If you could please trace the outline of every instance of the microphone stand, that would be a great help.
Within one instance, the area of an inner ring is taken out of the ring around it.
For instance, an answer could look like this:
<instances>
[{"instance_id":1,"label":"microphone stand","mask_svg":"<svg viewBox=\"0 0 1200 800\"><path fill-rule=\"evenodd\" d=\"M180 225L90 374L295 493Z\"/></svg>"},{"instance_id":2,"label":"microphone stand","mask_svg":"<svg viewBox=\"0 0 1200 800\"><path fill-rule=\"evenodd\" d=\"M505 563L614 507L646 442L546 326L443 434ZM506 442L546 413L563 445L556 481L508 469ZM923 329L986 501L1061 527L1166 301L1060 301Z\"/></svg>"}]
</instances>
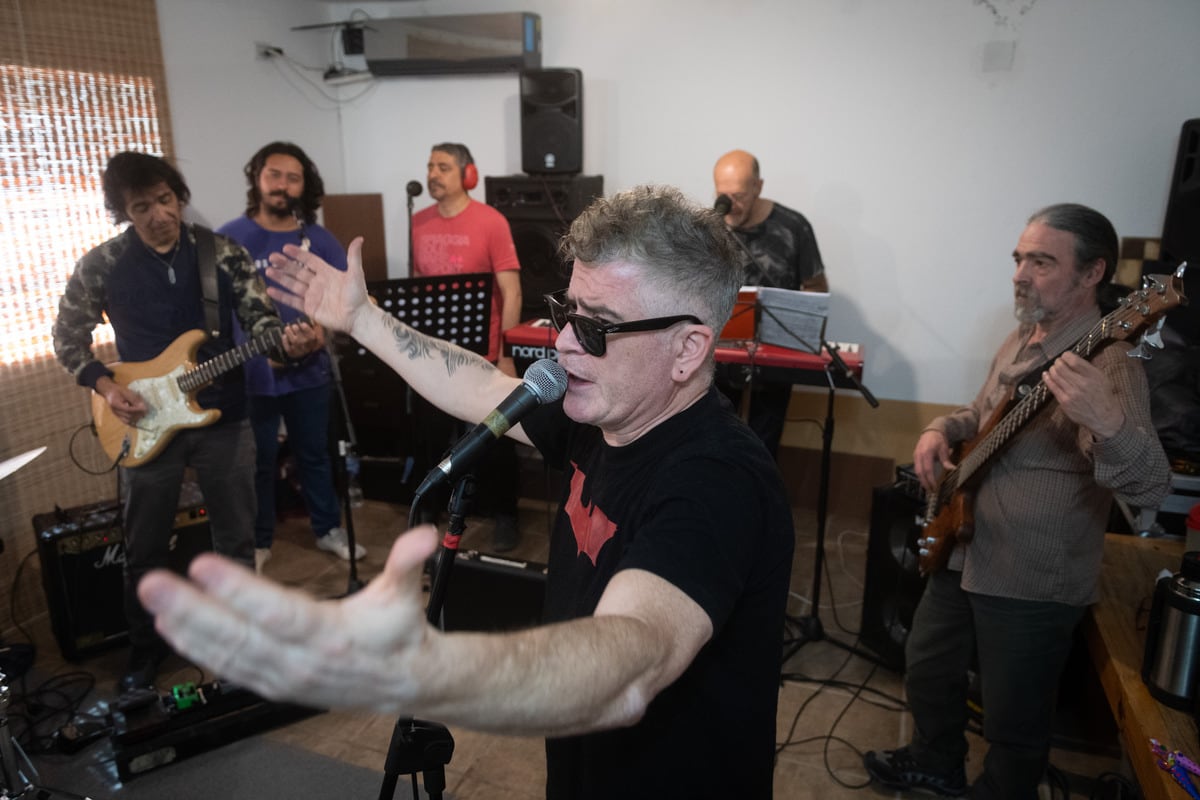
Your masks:
<instances>
[{"instance_id":1,"label":"microphone stand","mask_svg":"<svg viewBox=\"0 0 1200 800\"><path fill-rule=\"evenodd\" d=\"M414 201L415 197L421 193L421 189L420 184L414 181L410 181L406 188L407 198L406 204L407 208L408 234L407 238L408 272L408 277L414 277L413 269L414 261L414 240L412 224ZM414 185L416 190L414 193Z\"/></svg>"},{"instance_id":2,"label":"microphone stand","mask_svg":"<svg viewBox=\"0 0 1200 800\"><path fill-rule=\"evenodd\" d=\"M345 394L339 365L340 357L330 336L326 349L329 355L331 375L336 392L342 425L336 437L336 480L338 492L344 509L345 527L349 552L349 572L347 590L344 596L352 594L363 588L364 584L358 577L357 564L357 548L353 517L354 500L351 489L359 474L359 462L357 452L357 441Z\"/></svg>"},{"instance_id":3,"label":"microphone stand","mask_svg":"<svg viewBox=\"0 0 1200 800\"><path fill-rule=\"evenodd\" d=\"M411 774L413 798L418 798L417 772L424 774L424 788L430 800L440 800L446 785L444 767L452 759L454 740L448 729L439 723L401 716L396 722L386 758L384 774L379 800L387 800L394 797L399 774ZM449 523L433 568L426 618L429 623L440 627L445 596L461 539L474 496L474 477L469 473L459 478L449 501ZM408 523L412 528L419 518L418 509L422 499L421 493L415 493L410 508Z\"/></svg>"},{"instance_id":4,"label":"microphone stand","mask_svg":"<svg viewBox=\"0 0 1200 800\"><path fill-rule=\"evenodd\" d=\"M793 640L783 658L784 663L807 643L824 640L850 653L877 664L884 665L879 657L835 639L827 638L819 615L821 582L825 559L826 522L830 481L832 444L834 432L835 369L844 378L849 380L873 408L877 408L880 403L849 368L839 354L839 348L821 337L821 346L831 359L824 369L828 387L826 414L823 429L819 489L817 511L817 535L811 596L811 614L789 619L799 627L799 637Z\"/></svg>"}]
</instances>

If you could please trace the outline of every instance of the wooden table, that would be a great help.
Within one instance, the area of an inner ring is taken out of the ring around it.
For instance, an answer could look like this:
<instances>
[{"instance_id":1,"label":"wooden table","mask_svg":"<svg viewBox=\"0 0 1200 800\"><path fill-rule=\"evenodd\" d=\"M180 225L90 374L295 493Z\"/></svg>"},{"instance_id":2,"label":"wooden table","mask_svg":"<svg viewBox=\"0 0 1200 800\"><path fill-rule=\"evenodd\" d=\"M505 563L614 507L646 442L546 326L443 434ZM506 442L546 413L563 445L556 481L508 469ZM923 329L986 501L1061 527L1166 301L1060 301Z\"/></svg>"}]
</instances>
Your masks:
<instances>
[{"instance_id":1,"label":"wooden table","mask_svg":"<svg viewBox=\"0 0 1200 800\"><path fill-rule=\"evenodd\" d=\"M1196 726L1191 715L1165 706L1152 697L1141 679L1145 634L1155 577L1163 568L1173 573L1179 570L1184 547L1181 541L1114 534L1107 534L1100 584L1100 599L1084 619L1084 632L1104 690L1122 737L1122 742L1146 800L1187 798L1186 794L1165 771L1158 768L1147 741L1154 737L1171 750L1178 749L1194 758L1200 757Z\"/></svg>"}]
</instances>

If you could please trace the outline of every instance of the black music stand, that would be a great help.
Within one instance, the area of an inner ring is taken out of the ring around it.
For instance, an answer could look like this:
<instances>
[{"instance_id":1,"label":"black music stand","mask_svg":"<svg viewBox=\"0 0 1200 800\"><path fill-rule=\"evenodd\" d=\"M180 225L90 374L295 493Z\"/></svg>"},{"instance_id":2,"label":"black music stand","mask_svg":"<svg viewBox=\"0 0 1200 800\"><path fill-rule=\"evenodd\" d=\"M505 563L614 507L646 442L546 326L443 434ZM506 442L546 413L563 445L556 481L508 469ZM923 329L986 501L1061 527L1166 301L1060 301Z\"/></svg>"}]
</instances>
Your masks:
<instances>
[{"instance_id":1,"label":"black music stand","mask_svg":"<svg viewBox=\"0 0 1200 800\"><path fill-rule=\"evenodd\" d=\"M824 369L828 387L825 419L823 424L819 487L817 502L817 533L811 594L811 614L799 617L788 617L788 621L798 627L799 634L783 655L783 664L807 643L823 640L874 663L880 663L878 657L835 639L827 638L819 614L821 584L825 561L825 545L834 425L834 404L836 388L834 369L851 382L873 408L878 408L878 401L840 357L837 345L828 342L824 337L825 317L817 321L805 320L804 315L812 313L785 302L783 311L769 303L764 303L760 294L759 310L761 315L756 330L756 340L761 336L763 316L773 326L772 343L781 342L778 346L787 346L786 341L791 338L792 348L815 354L826 352L830 358ZM804 325L804 330L797 332L791 327L798 320Z\"/></svg>"},{"instance_id":2,"label":"black music stand","mask_svg":"<svg viewBox=\"0 0 1200 800\"><path fill-rule=\"evenodd\" d=\"M465 274L432 276L371 282L367 284L368 293L384 311L418 331L453 343L482 356L487 356L489 343L492 297L495 276L491 273L463 273Z\"/></svg>"}]
</instances>

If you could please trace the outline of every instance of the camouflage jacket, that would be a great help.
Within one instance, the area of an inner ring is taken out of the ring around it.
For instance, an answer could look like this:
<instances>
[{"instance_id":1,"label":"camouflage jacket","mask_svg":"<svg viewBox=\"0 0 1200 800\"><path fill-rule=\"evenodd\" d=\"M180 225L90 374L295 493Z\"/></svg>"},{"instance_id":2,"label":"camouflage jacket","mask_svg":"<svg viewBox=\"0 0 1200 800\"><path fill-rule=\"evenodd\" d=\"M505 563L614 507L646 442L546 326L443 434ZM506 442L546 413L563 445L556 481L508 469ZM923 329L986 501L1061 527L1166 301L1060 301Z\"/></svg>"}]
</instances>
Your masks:
<instances>
[{"instance_id":1,"label":"camouflage jacket","mask_svg":"<svg viewBox=\"0 0 1200 800\"><path fill-rule=\"evenodd\" d=\"M121 359L130 363L153 359L186 331L206 328L193 225L185 223L179 251L170 261L154 254L143 244L132 227L89 251L76 264L59 305L59 313L52 332L56 357L82 386L93 387L100 376L112 374L93 356L93 330L107 318L112 322ZM215 234L215 255L218 268L220 335L202 345L196 360L204 361L234 347L232 310L245 331L254 337L282 324L247 251L231 239ZM199 399L203 407L225 407L240 400L234 394L242 392L240 368L217 382L216 392L202 392Z\"/></svg>"}]
</instances>

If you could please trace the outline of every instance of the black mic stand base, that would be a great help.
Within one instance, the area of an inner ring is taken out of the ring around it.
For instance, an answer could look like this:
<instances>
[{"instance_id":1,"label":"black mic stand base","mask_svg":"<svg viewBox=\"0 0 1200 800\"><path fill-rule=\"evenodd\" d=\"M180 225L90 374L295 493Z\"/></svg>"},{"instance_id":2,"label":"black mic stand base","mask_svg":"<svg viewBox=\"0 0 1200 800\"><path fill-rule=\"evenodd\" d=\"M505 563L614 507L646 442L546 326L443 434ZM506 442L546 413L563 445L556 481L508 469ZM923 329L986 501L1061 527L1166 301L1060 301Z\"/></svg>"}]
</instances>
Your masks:
<instances>
[{"instance_id":1,"label":"black mic stand base","mask_svg":"<svg viewBox=\"0 0 1200 800\"><path fill-rule=\"evenodd\" d=\"M844 373L853 376L837 354L837 348L828 344L822 338L822 348L831 355L831 364L825 370L828 386L826 414L822 431L822 443L819 485L817 503L817 524L813 579L811 593L811 614L803 617L786 617L789 623L799 628L799 635L796 639L786 641L782 663L786 663L802 647L811 642L826 641L846 651L879 665L886 666L876 655L869 654L836 639L827 638L819 615L822 578L825 567L825 546L834 428L834 403L836 386L829 367L838 364ZM856 379L855 384L873 406L878 404Z\"/></svg>"},{"instance_id":2,"label":"black mic stand base","mask_svg":"<svg viewBox=\"0 0 1200 800\"><path fill-rule=\"evenodd\" d=\"M418 798L416 775L419 771L423 775L424 787L430 800L439 800L446 787L444 766L450 762L454 748L454 740L448 729L441 724L412 718L402 718L396 721L385 764L385 774L379 797L383 800L393 799L399 775L408 774L412 776L413 797Z\"/></svg>"}]
</instances>

